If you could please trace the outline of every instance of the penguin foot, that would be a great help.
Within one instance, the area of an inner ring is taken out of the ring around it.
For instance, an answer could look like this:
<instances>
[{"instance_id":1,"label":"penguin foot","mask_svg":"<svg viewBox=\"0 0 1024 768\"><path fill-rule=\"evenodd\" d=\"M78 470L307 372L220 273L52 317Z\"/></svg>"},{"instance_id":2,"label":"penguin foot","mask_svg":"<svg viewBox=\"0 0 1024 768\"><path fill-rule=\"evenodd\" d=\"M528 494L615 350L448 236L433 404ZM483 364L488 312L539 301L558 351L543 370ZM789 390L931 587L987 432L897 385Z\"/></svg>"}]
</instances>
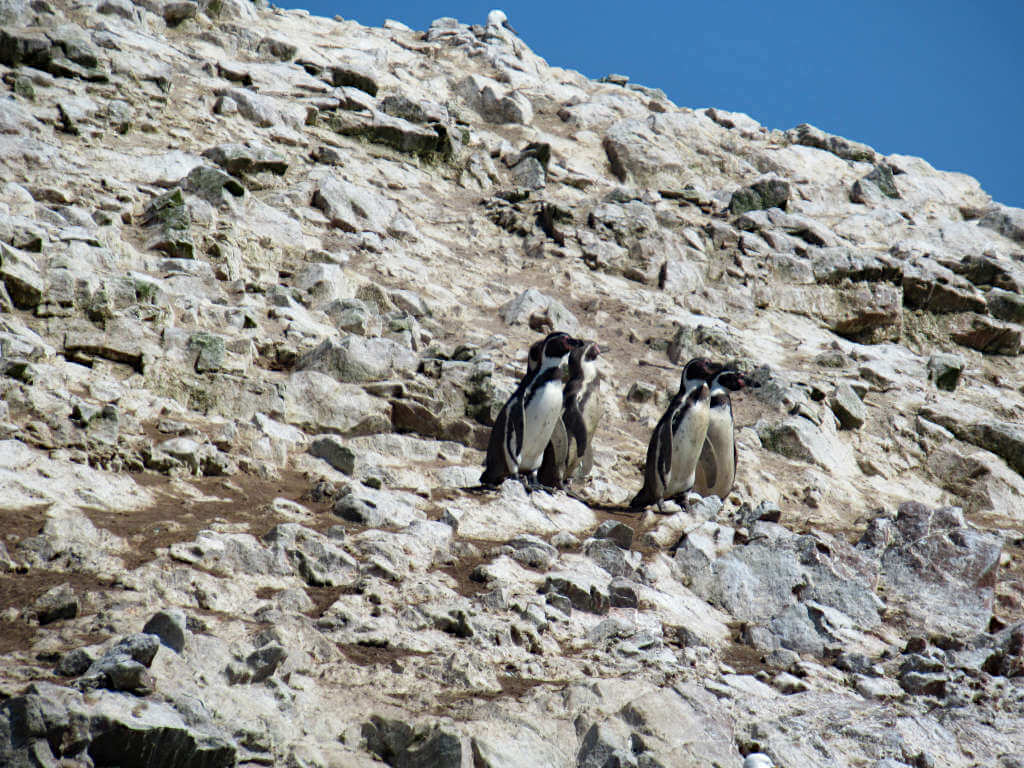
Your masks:
<instances>
[{"instance_id":1,"label":"penguin foot","mask_svg":"<svg viewBox=\"0 0 1024 768\"><path fill-rule=\"evenodd\" d=\"M553 486L549 486L539 482L531 484L531 491L543 491L552 494L561 489Z\"/></svg>"}]
</instances>

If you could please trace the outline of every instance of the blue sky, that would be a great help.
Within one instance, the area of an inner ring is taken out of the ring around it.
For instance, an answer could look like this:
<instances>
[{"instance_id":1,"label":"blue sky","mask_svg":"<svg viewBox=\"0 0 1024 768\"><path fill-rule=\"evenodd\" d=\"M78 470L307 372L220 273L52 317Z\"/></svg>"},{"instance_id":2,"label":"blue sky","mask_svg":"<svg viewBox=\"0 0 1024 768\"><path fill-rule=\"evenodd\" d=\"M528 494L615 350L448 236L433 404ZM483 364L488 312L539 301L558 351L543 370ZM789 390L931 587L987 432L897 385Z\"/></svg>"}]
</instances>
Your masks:
<instances>
[{"instance_id":1,"label":"blue sky","mask_svg":"<svg viewBox=\"0 0 1024 768\"><path fill-rule=\"evenodd\" d=\"M998 202L1024 208L1024 0L982 0L972 3L943 0L832 0L777 2L744 0L695 2L635 0L628 2L561 0L510 2L369 0L284 0L283 7L303 7L320 16L338 15L377 27L388 17L424 30L434 18L451 15L466 23L483 23L490 8L501 7L524 41L551 64L577 70L593 78L612 72L628 75L632 81L663 89L678 106L719 108L745 112L770 128L788 129L802 122L872 145L877 151L921 156L938 169L968 172Z\"/></svg>"}]
</instances>

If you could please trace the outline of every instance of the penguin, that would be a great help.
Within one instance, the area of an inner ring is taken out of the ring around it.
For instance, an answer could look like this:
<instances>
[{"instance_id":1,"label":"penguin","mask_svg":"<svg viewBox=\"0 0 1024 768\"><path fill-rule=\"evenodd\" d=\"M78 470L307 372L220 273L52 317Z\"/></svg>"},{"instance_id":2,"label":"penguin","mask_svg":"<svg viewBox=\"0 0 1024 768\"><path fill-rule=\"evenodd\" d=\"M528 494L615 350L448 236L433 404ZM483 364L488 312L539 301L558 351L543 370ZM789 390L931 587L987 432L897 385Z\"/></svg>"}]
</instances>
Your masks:
<instances>
[{"instance_id":1,"label":"penguin","mask_svg":"<svg viewBox=\"0 0 1024 768\"><path fill-rule=\"evenodd\" d=\"M704 358L693 358L683 369L679 390L655 428L649 444L643 487L630 503L632 510L656 504L660 513L664 513L663 499L681 496L693 488L696 468L707 431L710 417L710 391L708 384L722 369L721 365Z\"/></svg>"},{"instance_id":2,"label":"penguin","mask_svg":"<svg viewBox=\"0 0 1024 768\"><path fill-rule=\"evenodd\" d=\"M531 346L525 375L498 415L491 433L483 471L480 480L481 484L495 486L508 477L518 478L525 473L529 489L536 484L536 474L562 408L563 384L560 368L561 364L572 351L584 343L563 332L555 332Z\"/></svg>"},{"instance_id":3,"label":"penguin","mask_svg":"<svg viewBox=\"0 0 1024 768\"><path fill-rule=\"evenodd\" d=\"M734 485L737 463L733 418L729 391L737 391L748 385L746 378L735 370L724 370L715 375L710 388L710 413L708 429L695 474L694 490L702 496L715 495L724 500Z\"/></svg>"},{"instance_id":4,"label":"penguin","mask_svg":"<svg viewBox=\"0 0 1024 768\"><path fill-rule=\"evenodd\" d=\"M601 347L595 342L586 342L573 350L569 358L569 377L564 387L562 414L553 431L538 474L541 484L562 490L570 481L585 478L592 468L593 460L592 438L601 414L599 395L601 379L596 363Z\"/></svg>"}]
</instances>

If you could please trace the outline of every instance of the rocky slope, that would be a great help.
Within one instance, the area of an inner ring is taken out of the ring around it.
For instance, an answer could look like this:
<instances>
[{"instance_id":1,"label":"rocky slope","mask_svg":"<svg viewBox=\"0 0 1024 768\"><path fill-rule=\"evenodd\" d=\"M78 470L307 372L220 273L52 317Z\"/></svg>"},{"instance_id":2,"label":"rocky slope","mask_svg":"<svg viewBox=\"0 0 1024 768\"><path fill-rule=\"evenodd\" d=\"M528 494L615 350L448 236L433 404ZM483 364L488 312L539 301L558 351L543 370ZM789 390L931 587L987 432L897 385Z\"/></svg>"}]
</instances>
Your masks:
<instances>
[{"instance_id":1,"label":"rocky slope","mask_svg":"<svg viewBox=\"0 0 1024 768\"><path fill-rule=\"evenodd\" d=\"M229 0L9 0L0 6L0 279L0 764L15 766L740 766L744 755L764 751L778 766L1024 766L1024 357L1024 211L994 204L974 180L802 125L781 133L740 114L674 106L662 92L613 75L599 82L548 65L508 30L438 19L425 34L389 21L382 30ZM594 472L578 495L474 490L491 420L524 368L526 346L552 327L600 341L605 382ZM678 381L678 363L698 353L733 362L763 386L735 397L740 468L735 492L665 516L628 514L622 506L638 488L648 435Z\"/></svg>"}]
</instances>

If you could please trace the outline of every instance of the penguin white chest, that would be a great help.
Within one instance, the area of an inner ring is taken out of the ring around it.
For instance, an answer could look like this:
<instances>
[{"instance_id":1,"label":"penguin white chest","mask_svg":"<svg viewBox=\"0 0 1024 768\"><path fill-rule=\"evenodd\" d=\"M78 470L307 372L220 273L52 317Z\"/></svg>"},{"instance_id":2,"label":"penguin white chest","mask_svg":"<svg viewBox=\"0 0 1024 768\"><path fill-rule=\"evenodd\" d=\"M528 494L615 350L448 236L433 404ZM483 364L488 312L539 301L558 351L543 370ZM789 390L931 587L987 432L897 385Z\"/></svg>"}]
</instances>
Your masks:
<instances>
[{"instance_id":1,"label":"penguin white chest","mask_svg":"<svg viewBox=\"0 0 1024 768\"><path fill-rule=\"evenodd\" d=\"M697 464L707 432L709 423L710 411L706 400L697 403L689 409L674 432L672 438L672 454L671 471L665 494L667 498L688 490L693 486Z\"/></svg>"},{"instance_id":2,"label":"penguin white chest","mask_svg":"<svg viewBox=\"0 0 1024 768\"><path fill-rule=\"evenodd\" d=\"M524 431L519 471L528 472L540 467L545 449L550 439L555 425L561 413L563 388L562 381L550 381L541 386L531 397L525 408L523 421Z\"/></svg>"},{"instance_id":3,"label":"penguin white chest","mask_svg":"<svg viewBox=\"0 0 1024 768\"><path fill-rule=\"evenodd\" d=\"M730 410L726 407L711 409L707 433L707 439L713 449L715 464L715 486L709 490L715 495L724 498L732 488L735 476L733 422Z\"/></svg>"}]
</instances>

